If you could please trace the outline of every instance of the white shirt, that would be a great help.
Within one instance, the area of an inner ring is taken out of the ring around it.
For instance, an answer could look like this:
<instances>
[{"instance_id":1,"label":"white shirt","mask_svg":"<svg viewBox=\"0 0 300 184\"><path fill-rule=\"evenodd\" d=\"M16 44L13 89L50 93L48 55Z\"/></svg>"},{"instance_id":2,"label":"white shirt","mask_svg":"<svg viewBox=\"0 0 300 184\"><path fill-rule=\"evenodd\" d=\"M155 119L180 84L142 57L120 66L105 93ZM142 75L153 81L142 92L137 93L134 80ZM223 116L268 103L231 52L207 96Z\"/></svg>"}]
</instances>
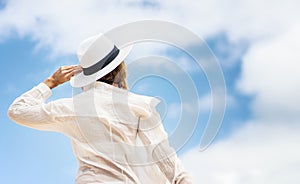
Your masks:
<instances>
[{"instance_id":1,"label":"white shirt","mask_svg":"<svg viewBox=\"0 0 300 184\"><path fill-rule=\"evenodd\" d=\"M162 125L160 117L155 108L160 101L153 97L138 95L102 82L96 82L81 93L71 98L66 98L46 103L46 100L51 96L52 92L48 86L42 83L17 98L10 107L8 111L8 115L12 120L21 125L40 130L54 131L62 133L71 139L74 154L78 162L79 167L75 182L77 184L110 183L124 183L147 184L153 183L157 184L174 183L190 183L189 177L181 165L174 150L168 145L168 137Z\"/></svg>"}]
</instances>

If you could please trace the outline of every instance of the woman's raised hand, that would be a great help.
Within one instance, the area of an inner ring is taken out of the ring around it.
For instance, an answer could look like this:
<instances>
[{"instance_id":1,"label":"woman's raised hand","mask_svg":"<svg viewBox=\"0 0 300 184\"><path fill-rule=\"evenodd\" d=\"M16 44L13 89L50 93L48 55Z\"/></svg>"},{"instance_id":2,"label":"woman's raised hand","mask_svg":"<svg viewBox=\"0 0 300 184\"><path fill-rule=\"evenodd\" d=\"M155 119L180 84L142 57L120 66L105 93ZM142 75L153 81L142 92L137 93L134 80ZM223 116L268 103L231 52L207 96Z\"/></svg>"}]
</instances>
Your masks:
<instances>
[{"instance_id":1,"label":"woman's raised hand","mask_svg":"<svg viewBox=\"0 0 300 184\"><path fill-rule=\"evenodd\" d=\"M62 66L49 77L43 82L51 89L70 80L70 78L76 74L81 72L82 70L81 66L77 65L73 65L69 66Z\"/></svg>"}]
</instances>

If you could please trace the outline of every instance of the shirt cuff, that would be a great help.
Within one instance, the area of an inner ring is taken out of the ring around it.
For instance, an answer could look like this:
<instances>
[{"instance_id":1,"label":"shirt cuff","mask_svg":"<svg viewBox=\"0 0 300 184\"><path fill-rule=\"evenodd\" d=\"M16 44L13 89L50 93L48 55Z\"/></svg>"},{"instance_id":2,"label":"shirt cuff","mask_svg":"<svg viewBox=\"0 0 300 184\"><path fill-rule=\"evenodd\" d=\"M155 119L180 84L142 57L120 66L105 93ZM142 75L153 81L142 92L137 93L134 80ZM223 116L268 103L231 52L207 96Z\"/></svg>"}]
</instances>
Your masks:
<instances>
[{"instance_id":1,"label":"shirt cuff","mask_svg":"<svg viewBox=\"0 0 300 184\"><path fill-rule=\"evenodd\" d=\"M41 94L43 98L44 99L46 100L47 99L52 95L52 91L51 90L46 84L42 82L43 83L41 83L37 86L36 87L39 91Z\"/></svg>"}]
</instances>

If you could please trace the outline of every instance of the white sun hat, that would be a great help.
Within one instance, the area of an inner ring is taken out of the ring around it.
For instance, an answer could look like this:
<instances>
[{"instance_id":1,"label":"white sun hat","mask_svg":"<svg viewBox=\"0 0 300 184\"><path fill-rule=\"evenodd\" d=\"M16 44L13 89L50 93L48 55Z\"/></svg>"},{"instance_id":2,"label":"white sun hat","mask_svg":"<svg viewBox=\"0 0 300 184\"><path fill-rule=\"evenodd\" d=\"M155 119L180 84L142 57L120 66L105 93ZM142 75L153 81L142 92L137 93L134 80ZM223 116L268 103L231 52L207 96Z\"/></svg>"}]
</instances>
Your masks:
<instances>
[{"instance_id":1,"label":"white sun hat","mask_svg":"<svg viewBox=\"0 0 300 184\"><path fill-rule=\"evenodd\" d=\"M70 81L71 86L76 87L82 87L90 84L94 82L107 74L116 68L127 56L132 49L131 45L127 46L124 48L120 49L108 38L104 34L100 33L100 34L90 37L81 42L78 49L77 54L80 64L83 70L82 72L72 77Z\"/></svg>"}]
</instances>

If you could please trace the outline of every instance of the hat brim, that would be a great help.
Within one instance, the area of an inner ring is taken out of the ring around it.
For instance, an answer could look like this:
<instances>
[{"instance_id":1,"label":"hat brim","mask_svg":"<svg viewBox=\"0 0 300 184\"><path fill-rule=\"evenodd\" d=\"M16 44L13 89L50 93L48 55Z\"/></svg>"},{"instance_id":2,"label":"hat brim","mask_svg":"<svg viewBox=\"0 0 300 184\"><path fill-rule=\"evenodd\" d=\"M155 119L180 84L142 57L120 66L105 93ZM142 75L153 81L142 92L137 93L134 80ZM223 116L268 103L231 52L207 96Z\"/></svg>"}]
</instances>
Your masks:
<instances>
[{"instance_id":1,"label":"hat brim","mask_svg":"<svg viewBox=\"0 0 300 184\"><path fill-rule=\"evenodd\" d=\"M132 49L132 44L121 49L117 57L110 63L102 69L95 73L91 75L84 75L83 72L77 74L70 79L70 83L72 87L76 87L77 88L85 86L90 84L94 82L107 74L115 69L128 55Z\"/></svg>"}]
</instances>

